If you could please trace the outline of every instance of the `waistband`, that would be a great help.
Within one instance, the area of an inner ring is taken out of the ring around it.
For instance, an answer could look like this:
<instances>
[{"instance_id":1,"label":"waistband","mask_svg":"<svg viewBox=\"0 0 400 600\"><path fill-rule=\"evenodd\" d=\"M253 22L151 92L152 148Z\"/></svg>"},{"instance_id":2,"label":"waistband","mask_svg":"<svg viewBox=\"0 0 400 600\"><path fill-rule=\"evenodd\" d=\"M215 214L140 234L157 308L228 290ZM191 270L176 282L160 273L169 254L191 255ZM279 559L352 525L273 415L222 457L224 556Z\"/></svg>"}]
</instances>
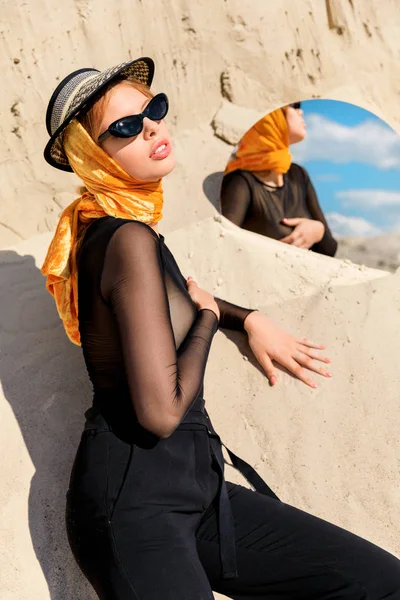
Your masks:
<instances>
[{"instance_id":1,"label":"waistband","mask_svg":"<svg viewBox=\"0 0 400 600\"><path fill-rule=\"evenodd\" d=\"M224 460L222 452L222 446L225 448L234 468L242 474L255 491L279 501L277 496L258 474L253 467L236 455L223 444L213 426L206 410L204 399L199 399L185 415L177 429L181 430L204 429L209 436L211 453L220 477L220 485L218 495L218 523L221 565L224 579L237 578L235 529L232 511L224 475ZM92 407L85 413L86 420L84 431L94 430L99 433L113 430L102 414L96 408Z\"/></svg>"},{"instance_id":2,"label":"waistband","mask_svg":"<svg viewBox=\"0 0 400 600\"><path fill-rule=\"evenodd\" d=\"M187 412L181 421L177 429L186 429L188 425L201 425L213 430L209 417L205 408L205 400L202 398L198 398ZM84 431L88 431L93 430L97 432L104 432L113 431L113 427L103 414L100 409L92 405L85 413L85 420ZM134 424L138 425L137 420Z\"/></svg>"}]
</instances>

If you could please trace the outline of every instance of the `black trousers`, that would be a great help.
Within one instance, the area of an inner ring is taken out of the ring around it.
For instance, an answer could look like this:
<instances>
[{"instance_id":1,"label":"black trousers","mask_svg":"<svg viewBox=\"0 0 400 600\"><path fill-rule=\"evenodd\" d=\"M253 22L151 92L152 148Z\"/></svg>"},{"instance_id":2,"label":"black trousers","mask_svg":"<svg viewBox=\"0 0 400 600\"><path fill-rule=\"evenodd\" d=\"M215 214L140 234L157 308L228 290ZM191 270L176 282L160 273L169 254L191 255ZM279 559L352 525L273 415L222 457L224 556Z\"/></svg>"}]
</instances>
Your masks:
<instances>
[{"instance_id":1,"label":"black trousers","mask_svg":"<svg viewBox=\"0 0 400 600\"><path fill-rule=\"evenodd\" d=\"M73 468L67 503L67 529L71 547L78 564L95 589L101 600L212 600L212 589L236 600L258 599L279 600L330 600L337 599L400 600L400 561L380 548L348 532L266 495L229 483L221 482L221 474L212 444L212 428L184 424L168 439L150 442L146 437L133 443L111 430L102 417L98 415L87 423ZM235 578L224 578L221 559L221 485L225 486L230 515L233 519L237 574Z\"/></svg>"}]
</instances>

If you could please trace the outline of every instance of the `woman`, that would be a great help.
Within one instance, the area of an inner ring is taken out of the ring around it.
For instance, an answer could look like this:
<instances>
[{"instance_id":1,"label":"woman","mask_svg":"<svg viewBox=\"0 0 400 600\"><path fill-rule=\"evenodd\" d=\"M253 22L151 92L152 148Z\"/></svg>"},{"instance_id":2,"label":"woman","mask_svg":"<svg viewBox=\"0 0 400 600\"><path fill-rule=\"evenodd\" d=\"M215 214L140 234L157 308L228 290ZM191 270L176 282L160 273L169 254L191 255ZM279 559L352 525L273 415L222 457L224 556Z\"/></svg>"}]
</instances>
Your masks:
<instances>
[{"instance_id":1,"label":"woman","mask_svg":"<svg viewBox=\"0 0 400 600\"><path fill-rule=\"evenodd\" d=\"M258 492L224 482L221 443L204 408L203 381L210 345L218 326L247 331L252 349L274 384L271 359L276 359L312 385L301 364L329 376L315 361L329 362L318 355L316 345L287 336L258 313L223 302L202 289L191 279L185 280L157 227L162 211L162 179L176 165L168 131L163 119L169 107L165 94L152 95L149 89L154 67L150 59L142 58L102 72L86 69L71 74L56 89L48 106L47 121L50 137L44 156L56 168L76 171L88 190L63 212L42 269L70 340L81 345L94 390L93 406L86 412L86 422L72 472L67 499L67 531L75 558L101 600L211 600L212 589L234 598L400 598L400 566L396 558L351 534L280 502L252 468L230 452L230 458Z\"/></svg>"},{"instance_id":2,"label":"woman","mask_svg":"<svg viewBox=\"0 0 400 600\"><path fill-rule=\"evenodd\" d=\"M221 210L223 215L240 227L300 248L308 249L331 256L336 255L337 243L331 233L319 204L315 190L305 169L291 162L289 145L302 141L307 134L300 102L274 111L261 119L242 137L226 168L221 190Z\"/></svg>"}]
</instances>

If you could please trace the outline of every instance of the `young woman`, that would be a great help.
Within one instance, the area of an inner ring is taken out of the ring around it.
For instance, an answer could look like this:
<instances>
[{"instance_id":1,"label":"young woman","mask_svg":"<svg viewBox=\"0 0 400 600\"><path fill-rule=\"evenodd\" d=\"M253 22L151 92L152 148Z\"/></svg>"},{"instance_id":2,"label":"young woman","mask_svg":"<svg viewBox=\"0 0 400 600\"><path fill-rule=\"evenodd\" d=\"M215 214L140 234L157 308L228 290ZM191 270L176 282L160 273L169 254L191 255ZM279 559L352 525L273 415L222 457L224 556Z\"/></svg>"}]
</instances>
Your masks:
<instances>
[{"instance_id":1,"label":"young woman","mask_svg":"<svg viewBox=\"0 0 400 600\"><path fill-rule=\"evenodd\" d=\"M75 171L87 188L83 195L63 212L42 269L70 340L81 345L94 390L93 406L89 410L73 468L67 499L67 528L71 547L78 564L102 600L212 600L212 589L236 599L259 598L331 599L336 598L400 599L400 563L394 556L349 533L281 502L253 469L230 452L230 458L258 491L225 482L221 443L204 408L203 381L210 345L218 326L247 331L253 351L274 384L271 359L277 360L313 386L302 365L329 376L315 345L292 337L272 325L265 316L219 300L182 275L158 228L162 207L161 180L175 165L171 140L164 121L169 104L165 94L152 95L149 89L154 69L151 59L142 58L102 72L86 69L75 72L61 82L52 97L46 114L50 140L45 151L46 160L57 168Z\"/></svg>"},{"instance_id":2,"label":"young woman","mask_svg":"<svg viewBox=\"0 0 400 600\"><path fill-rule=\"evenodd\" d=\"M289 145L302 141L307 134L300 102L272 112L261 119L242 137L226 168L221 190L221 210L223 215L240 227L304 249L308 249L331 256L336 255L337 243L331 233L319 204L315 190L305 169L291 162Z\"/></svg>"}]
</instances>

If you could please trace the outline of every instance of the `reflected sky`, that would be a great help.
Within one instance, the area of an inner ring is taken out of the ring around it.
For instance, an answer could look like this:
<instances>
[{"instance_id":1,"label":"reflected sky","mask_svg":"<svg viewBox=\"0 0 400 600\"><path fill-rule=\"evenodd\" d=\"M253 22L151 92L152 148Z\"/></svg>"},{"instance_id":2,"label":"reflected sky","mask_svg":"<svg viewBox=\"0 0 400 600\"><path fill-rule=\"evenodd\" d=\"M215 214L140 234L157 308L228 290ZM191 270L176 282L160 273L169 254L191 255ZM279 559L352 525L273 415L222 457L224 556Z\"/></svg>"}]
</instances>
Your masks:
<instances>
[{"instance_id":1,"label":"reflected sky","mask_svg":"<svg viewBox=\"0 0 400 600\"><path fill-rule=\"evenodd\" d=\"M309 100L302 103L308 134L304 141L291 147L292 159L306 168L316 189L322 207L332 228L336 235L372 235L391 230L400 230L400 136L389 126L373 114L357 106L342 102L327 100Z\"/></svg>"}]
</instances>

